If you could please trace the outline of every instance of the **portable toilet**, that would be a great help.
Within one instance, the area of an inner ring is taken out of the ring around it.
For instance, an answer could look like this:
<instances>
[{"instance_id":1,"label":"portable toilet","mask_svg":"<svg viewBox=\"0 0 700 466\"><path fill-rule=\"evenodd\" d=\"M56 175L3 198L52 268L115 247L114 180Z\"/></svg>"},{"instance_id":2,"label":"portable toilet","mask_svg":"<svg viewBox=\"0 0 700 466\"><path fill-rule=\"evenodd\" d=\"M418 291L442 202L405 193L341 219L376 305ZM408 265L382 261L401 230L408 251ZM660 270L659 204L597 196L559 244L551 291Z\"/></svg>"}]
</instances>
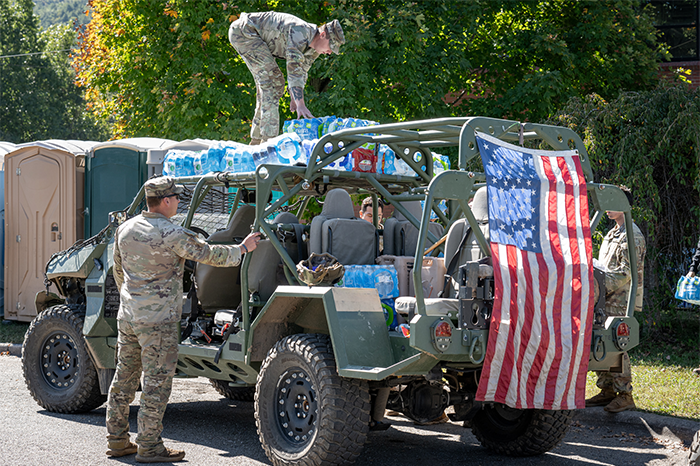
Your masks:
<instances>
[{"instance_id":1,"label":"portable toilet","mask_svg":"<svg viewBox=\"0 0 700 466\"><path fill-rule=\"evenodd\" d=\"M174 140L155 138L130 138L101 143L94 146L86 159L85 184L85 237L88 238L98 233L107 226L109 213L115 211L122 210L130 204L142 185L148 179L147 154L149 149L158 149L175 144Z\"/></svg>"},{"instance_id":2,"label":"portable toilet","mask_svg":"<svg viewBox=\"0 0 700 466\"><path fill-rule=\"evenodd\" d=\"M162 148L154 148L148 150L147 159L147 164L148 178L162 174L164 160L169 150L184 150L195 151L208 150L211 144L212 144L218 141L197 138L193 139L184 140Z\"/></svg>"},{"instance_id":3,"label":"portable toilet","mask_svg":"<svg viewBox=\"0 0 700 466\"><path fill-rule=\"evenodd\" d=\"M4 315L4 249L5 211L4 198L5 200L4 187L4 158L7 153L11 152L16 148L15 144L8 142L0 141L0 319L2 319Z\"/></svg>"},{"instance_id":4,"label":"portable toilet","mask_svg":"<svg viewBox=\"0 0 700 466\"><path fill-rule=\"evenodd\" d=\"M96 142L51 140L17 145L13 151L5 155L4 181L5 185L5 235L9 240L5 242L4 289L5 318L9 320L30 321L36 316L35 294L45 288L44 281L45 265L53 254L69 247L82 237L83 225L83 196L85 156Z\"/></svg>"}]
</instances>

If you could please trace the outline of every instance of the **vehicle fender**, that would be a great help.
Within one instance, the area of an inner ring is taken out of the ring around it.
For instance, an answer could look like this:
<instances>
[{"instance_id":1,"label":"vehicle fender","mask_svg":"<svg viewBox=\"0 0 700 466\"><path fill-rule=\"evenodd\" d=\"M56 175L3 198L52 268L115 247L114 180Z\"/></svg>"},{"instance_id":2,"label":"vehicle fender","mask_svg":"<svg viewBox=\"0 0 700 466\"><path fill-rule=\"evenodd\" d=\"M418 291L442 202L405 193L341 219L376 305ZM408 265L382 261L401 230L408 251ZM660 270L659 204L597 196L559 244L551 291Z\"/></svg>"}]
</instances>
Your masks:
<instances>
[{"instance_id":1,"label":"vehicle fender","mask_svg":"<svg viewBox=\"0 0 700 466\"><path fill-rule=\"evenodd\" d=\"M35 299L35 306L37 313L37 315L46 309L55 305L64 304L66 299L61 298L58 294L51 292L41 291L36 294Z\"/></svg>"},{"instance_id":2,"label":"vehicle fender","mask_svg":"<svg viewBox=\"0 0 700 466\"><path fill-rule=\"evenodd\" d=\"M387 368L395 363L384 315L376 289L325 287L282 286L278 288L252 324L248 347L247 363L263 360L271 347L278 341L286 336L299 333L320 333L330 335L338 369L341 374L344 369L361 368Z\"/></svg>"}]
</instances>

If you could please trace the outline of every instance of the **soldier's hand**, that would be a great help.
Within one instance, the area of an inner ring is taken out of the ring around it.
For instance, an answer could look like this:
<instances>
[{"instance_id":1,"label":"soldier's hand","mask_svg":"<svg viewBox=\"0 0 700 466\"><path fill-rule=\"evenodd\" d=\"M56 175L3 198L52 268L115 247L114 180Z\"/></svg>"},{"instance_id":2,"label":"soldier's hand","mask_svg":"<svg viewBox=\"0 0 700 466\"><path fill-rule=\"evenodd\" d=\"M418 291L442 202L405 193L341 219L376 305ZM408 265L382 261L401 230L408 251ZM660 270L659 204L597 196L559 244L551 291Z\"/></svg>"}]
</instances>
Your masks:
<instances>
[{"instance_id":1,"label":"soldier's hand","mask_svg":"<svg viewBox=\"0 0 700 466\"><path fill-rule=\"evenodd\" d=\"M693 278L695 276L695 272L690 271L686 276L689 278Z\"/></svg>"},{"instance_id":2,"label":"soldier's hand","mask_svg":"<svg viewBox=\"0 0 700 466\"><path fill-rule=\"evenodd\" d=\"M303 102L298 102L296 106L297 117L298 119L307 118L314 118L314 117L306 106Z\"/></svg>"},{"instance_id":3,"label":"soldier's hand","mask_svg":"<svg viewBox=\"0 0 700 466\"><path fill-rule=\"evenodd\" d=\"M249 252L255 250L257 246L261 239L261 235L258 231L250 234L244 239L242 243Z\"/></svg>"}]
</instances>

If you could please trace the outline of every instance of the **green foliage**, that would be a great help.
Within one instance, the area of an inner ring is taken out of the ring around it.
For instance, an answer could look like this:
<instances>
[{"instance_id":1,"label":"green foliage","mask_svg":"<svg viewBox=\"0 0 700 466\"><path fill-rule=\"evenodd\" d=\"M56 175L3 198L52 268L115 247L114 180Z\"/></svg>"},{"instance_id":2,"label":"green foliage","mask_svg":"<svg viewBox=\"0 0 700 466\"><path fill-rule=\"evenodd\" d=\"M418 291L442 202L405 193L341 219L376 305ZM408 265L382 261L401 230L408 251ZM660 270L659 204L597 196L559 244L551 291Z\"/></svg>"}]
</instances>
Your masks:
<instances>
[{"instance_id":1,"label":"green foliage","mask_svg":"<svg viewBox=\"0 0 700 466\"><path fill-rule=\"evenodd\" d=\"M0 123L0 140L20 143L34 140L54 138L61 139L96 139L105 137L105 132L86 111L81 92L74 84L74 73L70 65L68 51L75 41L75 33L67 26L54 26L43 32L39 31L37 18L32 14L33 2L29 0L0 0L0 56L19 55L0 59L0 107L3 113ZM62 50L64 52L43 54L39 52Z\"/></svg>"},{"instance_id":2,"label":"green foliage","mask_svg":"<svg viewBox=\"0 0 700 466\"><path fill-rule=\"evenodd\" d=\"M632 190L635 200L632 216L647 237L647 253L645 263L645 302L644 321L647 330L664 330L676 322L677 311L669 315L666 310L675 308L677 302L672 298L676 283L681 274L686 273L699 235L700 203L698 191L700 187L699 157L700 153L700 92L689 90L686 86L662 86L650 91L621 93L616 99L608 101L597 95L574 99L554 118L553 123L570 127L584 139L597 182L627 185Z\"/></svg>"},{"instance_id":3,"label":"green foliage","mask_svg":"<svg viewBox=\"0 0 700 466\"><path fill-rule=\"evenodd\" d=\"M465 2L434 0L407 2L392 0L288 0L270 1L242 0L235 5L219 0L201 1L171 0L164 4L153 0L92 0L93 20L83 36L81 54L74 59L79 81L100 117L114 119L113 132L116 136L157 136L178 139L201 137L216 139L246 139L255 105L255 89L252 76L227 40L228 26L242 12L272 10L291 13L317 25L336 18L342 22L347 42L338 56L320 57L310 71L304 96L311 111L318 115L352 116L383 122L477 114L542 121L571 97L596 92L606 98L615 97L618 91L644 89L655 86L657 63L667 55L656 44L655 31L646 12L640 9L638 0L579 1L569 0L496 2L481 0ZM281 118L292 118L288 99L281 99Z\"/></svg>"},{"instance_id":4,"label":"green foliage","mask_svg":"<svg viewBox=\"0 0 700 466\"><path fill-rule=\"evenodd\" d=\"M85 14L87 7L87 0L35 0L34 12L40 19L42 29L47 29L54 25L86 25L90 20L90 16Z\"/></svg>"}]
</instances>

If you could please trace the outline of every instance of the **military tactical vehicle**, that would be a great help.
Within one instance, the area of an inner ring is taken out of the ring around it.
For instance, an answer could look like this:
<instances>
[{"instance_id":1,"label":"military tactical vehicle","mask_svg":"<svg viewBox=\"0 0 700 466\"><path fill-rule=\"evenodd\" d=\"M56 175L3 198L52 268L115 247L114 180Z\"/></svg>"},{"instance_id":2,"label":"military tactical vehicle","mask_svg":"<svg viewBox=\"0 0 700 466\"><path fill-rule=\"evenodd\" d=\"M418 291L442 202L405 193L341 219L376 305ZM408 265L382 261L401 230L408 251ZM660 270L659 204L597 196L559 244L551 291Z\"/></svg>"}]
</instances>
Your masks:
<instances>
[{"instance_id":1,"label":"military tactical vehicle","mask_svg":"<svg viewBox=\"0 0 700 466\"><path fill-rule=\"evenodd\" d=\"M385 409L395 410L420 423L438 418L448 407L452 421L464 421L484 446L498 453L519 456L542 454L555 446L566 433L574 411L511 408L502 404L476 402L475 395L486 352L494 290L492 271L488 266L488 211L476 191L485 184L485 173L466 169L478 164L475 130L506 141L559 150L578 149L587 184L593 231L606 210L624 211L627 224L632 221L626 195L613 186L595 183L585 147L579 137L567 128L479 117L406 122L343 130L325 135L315 147L306 166L259 165L252 173L219 173L178 179L187 188L174 219L210 242L236 244L252 230L261 231L266 239L236 267L216 268L188 262L184 287L182 329L177 376L209 378L217 392L231 399L254 401L256 422L262 447L273 464L348 464L358 458L370 430L383 427ZM114 230L120 223L144 210L143 187L127 210L111 214L110 225L99 234L55 255L46 266L47 290L37 294L37 315L26 335L22 352L25 381L36 402L49 411L68 413L89 411L103 404L116 367L118 294L112 274ZM312 253L331 253L341 264L375 264L381 239L384 252L409 279L407 305L396 316L406 322L396 329L390 329L376 289L307 285L298 278L297 265ZM604 276L595 272L596 304L589 370L619 368L622 351L638 345L638 325L633 316L634 300L628 302L626 317L606 317ZM416 176L334 170L330 165L366 144L388 145ZM349 194L367 193L392 205L395 212L382 229L355 217ZM457 266L443 272L453 277L439 298L442 276L432 291L424 284L423 263L443 252L445 265L456 255ZM458 150L458 166L434 176L433 151ZM299 221L313 197L323 204L322 212L307 225ZM632 273L631 297L636 295L636 273ZM445 213L437 204L444 199L448 208ZM631 266L636 271L635 253L631 253Z\"/></svg>"}]
</instances>

